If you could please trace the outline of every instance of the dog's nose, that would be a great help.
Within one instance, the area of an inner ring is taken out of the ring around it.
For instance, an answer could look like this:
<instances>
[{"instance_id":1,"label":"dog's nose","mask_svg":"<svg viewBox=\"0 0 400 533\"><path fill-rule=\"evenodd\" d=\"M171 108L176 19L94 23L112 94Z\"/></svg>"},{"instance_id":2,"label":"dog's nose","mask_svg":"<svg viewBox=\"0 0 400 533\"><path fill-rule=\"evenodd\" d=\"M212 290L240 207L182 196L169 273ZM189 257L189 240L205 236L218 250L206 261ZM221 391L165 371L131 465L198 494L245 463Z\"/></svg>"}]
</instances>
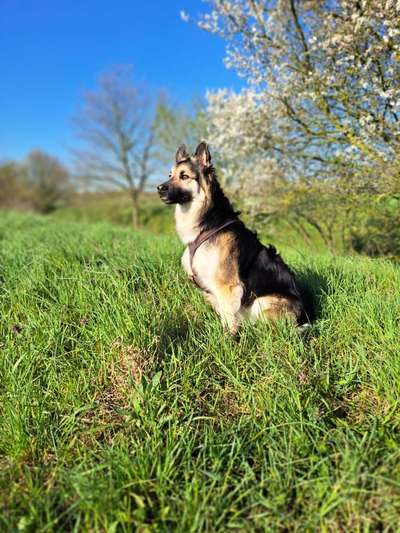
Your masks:
<instances>
[{"instance_id":1,"label":"dog's nose","mask_svg":"<svg viewBox=\"0 0 400 533\"><path fill-rule=\"evenodd\" d=\"M157 186L157 189L159 193L164 192L166 192L168 190L168 186L166 184L162 184Z\"/></svg>"}]
</instances>

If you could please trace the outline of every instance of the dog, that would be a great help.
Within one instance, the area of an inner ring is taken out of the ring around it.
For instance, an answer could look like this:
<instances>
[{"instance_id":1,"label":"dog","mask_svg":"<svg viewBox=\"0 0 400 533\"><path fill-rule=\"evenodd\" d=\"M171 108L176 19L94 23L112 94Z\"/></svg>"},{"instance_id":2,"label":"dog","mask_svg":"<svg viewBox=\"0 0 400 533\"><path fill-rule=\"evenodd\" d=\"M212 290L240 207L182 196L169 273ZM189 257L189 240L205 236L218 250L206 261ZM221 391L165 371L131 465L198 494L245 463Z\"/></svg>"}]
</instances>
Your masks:
<instances>
[{"instance_id":1,"label":"dog","mask_svg":"<svg viewBox=\"0 0 400 533\"><path fill-rule=\"evenodd\" d=\"M182 257L182 265L190 279L198 286L220 317L223 324L232 334L236 334L244 318L257 319L262 317L271 321L286 317L299 326L307 325L311 320L312 309L294 275L273 246L264 246L258 239L256 234L248 229L238 216L219 184L211 159L209 148L205 142L201 142L192 156L188 154L185 145L181 145L176 151L176 163L170 172L168 180L157 187L160 198L165 204L175 204L176 231L186 248Z\"/></svg>"}]
</instances>

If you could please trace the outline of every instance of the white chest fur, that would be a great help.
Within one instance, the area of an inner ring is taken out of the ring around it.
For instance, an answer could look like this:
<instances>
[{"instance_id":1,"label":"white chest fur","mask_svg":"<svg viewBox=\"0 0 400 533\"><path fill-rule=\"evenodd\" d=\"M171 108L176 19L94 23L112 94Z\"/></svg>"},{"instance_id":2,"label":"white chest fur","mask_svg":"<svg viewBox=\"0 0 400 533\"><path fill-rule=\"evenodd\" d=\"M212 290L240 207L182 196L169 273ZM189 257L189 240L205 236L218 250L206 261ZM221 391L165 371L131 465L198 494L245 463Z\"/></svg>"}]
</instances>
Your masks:
<instances>
[{"instance_id":1,"label":"white chest fur","mask_svg":"<svg viewBox=\"0 0 400 533\"><path fill-rule=\"evenodd\" d=\"M215 293L215 285L216 275L219 264L219 252L217 248L213 246L209 246L208 243L203 243L196 251L193 257L192 266L190 263L190 257L189 248L186 248L181 260L184 269L189 276L192 276L194 271L198 280L201 284L201 286L208 289L211 293Z\"/></svg>"},{"instance_id":2,"label":"white chest fur","mask_svg":"<svg viewBox=\"0 0 400 533\"><path fill-rule=\"evenodd\" d=\"M175 212L176 230L182 242L186 244L195 240L199 233L199 217L204 204L203 199L200 195L198 198L189 203L181 205L177 204Z\"/></svg>"},{"instance_id":3,"label":"white chest fur","mask_svg":"<svg viewBox=\"0 0 400 533\"><path fill-rule=\"evenodd\" d=\"M190 254L188 246L185 250L181 259L181 262L184 269L188 276L191 277L193 274L190 263Z\"/></svg>"},{"instance_id":4,"label":"white chest fur","mask_svg":"<svg viewBox=\"0 0 400 533\"><path fill-rule=\"evenodd\" d=\"M187 247L182 257L182 264L186 272L189 276L193 275L192 267L201 286L207 288L210 292L214 292L216 275L219 264L219 249L205 241L196 251L192 260L192 266L190 263L190 257L189 250ZM198 237L199 233L199 222L201 213L204 208L204 199L201 193L192 202L185 204L176 206L175 216L177 232L182 242L187 245Z\"/></svg>"}]
</instances>

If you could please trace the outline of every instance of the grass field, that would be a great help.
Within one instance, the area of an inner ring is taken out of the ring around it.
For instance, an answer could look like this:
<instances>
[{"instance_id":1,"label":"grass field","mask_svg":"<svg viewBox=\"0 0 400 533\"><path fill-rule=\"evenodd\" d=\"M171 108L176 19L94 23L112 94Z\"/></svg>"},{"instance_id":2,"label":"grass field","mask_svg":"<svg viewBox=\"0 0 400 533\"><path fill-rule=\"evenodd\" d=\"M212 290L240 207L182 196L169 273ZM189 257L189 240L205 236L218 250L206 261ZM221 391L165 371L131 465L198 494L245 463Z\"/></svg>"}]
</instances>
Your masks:
<instances>
[{"instance_id":1,"label":"grass field","mask_svg":"<svg viewBox=\"0 0 400 533\"><path fill-rule=\"evenodd\" d=\"M56 210L53 215L53 219L80 222L108 222L119 225L131 227L132 213L131 201L126 192L116 191L110 191L106 192L98 192L75 194L66 205ZM174 234L174 225L170 210L161 203L157 194L149 192L144 192L141 196L139 213L140 225L156 233Z\"/></svg>"},{"instance_id":2,"label":"grass field","mask_svg":"<svg viewBox=\"0 0 400 533\"><path fill-rule=\"evenodd\" d=\"M291 249L281 250L303 280L309 281L319 302L319 318L306 338L301 339L293 329L282 324L273 330L265 324L244 327L239 342L227 337L197 291L184 280L179 261L182 248L174 236L159 236L104 224L84 224L2 212L0 226L0 291L1 319L0 342L0 529L30 531L126 531L264 531L285 530L320 531L397 530L400 522L400 357L399 340L400 312L400 269L386 261L313 255Z\"/></svg>"}]
</instances>

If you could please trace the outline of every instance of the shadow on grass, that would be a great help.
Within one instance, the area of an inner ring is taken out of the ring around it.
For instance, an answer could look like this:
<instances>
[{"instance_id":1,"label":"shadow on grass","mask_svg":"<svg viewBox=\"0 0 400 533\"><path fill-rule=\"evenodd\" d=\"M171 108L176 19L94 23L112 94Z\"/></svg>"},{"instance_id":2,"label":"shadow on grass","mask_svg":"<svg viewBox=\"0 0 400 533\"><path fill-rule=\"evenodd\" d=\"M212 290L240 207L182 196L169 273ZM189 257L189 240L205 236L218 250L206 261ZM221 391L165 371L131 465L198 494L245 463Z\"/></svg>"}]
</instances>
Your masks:
<instances>
[{"instance_id":1,"label":"shadow on grass","mask_svg":"<svg viewBox=\"0 0 400 533\"><path fill-rule=\"evenodd\" d=\"M300 284L303 296L307 304L313 310L310 313L311 322L314 322L320 318L328 295L332 293L332 288L328 281L329 276L326 274L322 274L310 268L303 270L296 275L297 279Z\"/></svg>"},{"instance_id":2,"label":"shadow on grass","mask_svg":"<svg viewBox=\"0 0 400 533\"><path fill-rule=\"evenodd\" d=\"M180 316L173 315L164 319L160 328L160 338L157 351L157 358L164 358L166 354L170 353L172 347L180 344L184 344L189 340L190 334L187 320Z\"/></svg>"}]
</instances>

